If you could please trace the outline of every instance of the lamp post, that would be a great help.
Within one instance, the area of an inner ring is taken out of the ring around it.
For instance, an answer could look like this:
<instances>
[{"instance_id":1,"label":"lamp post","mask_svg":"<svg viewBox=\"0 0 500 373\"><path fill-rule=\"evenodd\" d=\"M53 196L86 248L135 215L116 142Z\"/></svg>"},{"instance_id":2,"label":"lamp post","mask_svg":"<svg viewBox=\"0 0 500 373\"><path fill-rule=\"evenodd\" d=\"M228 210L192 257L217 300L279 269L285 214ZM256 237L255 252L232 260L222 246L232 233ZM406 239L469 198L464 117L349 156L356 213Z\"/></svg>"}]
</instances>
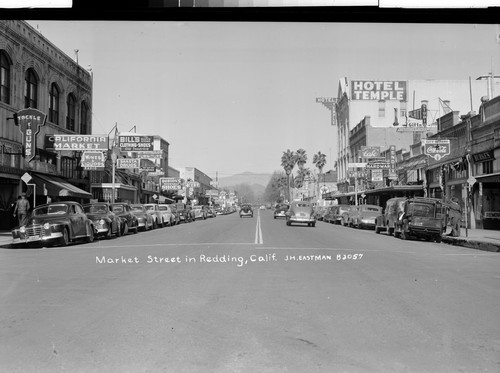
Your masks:
<instances>
[{"instance_id":1,"label":"lamp post","mask_svg":"<svg viewBox=\"0 0 500 373\"><path fill-rule=\"evenodd\" d=\"M112 151L111 157L112 163L112 197L111 199L112 203L115 203L115 166L117 159L117 155Z\"/></svg>"}]
</instances>

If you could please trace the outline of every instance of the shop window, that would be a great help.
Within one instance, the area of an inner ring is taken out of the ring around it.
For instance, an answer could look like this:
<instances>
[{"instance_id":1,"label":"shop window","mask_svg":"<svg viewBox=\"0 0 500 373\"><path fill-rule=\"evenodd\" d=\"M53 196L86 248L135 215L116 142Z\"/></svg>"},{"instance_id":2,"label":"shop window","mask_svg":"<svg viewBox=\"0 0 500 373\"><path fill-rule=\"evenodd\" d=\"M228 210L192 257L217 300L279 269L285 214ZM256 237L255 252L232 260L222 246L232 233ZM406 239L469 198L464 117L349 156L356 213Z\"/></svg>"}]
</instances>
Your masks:
<instances>
[{"instance_id":1,"label":"shop window","mask_svg":"<svg viewBox=\"0 0 500 373\"><path fill-rule=\"evenodd\" d=\"M52 83L50 88L49 97L50 95L49 104L49 121L57 125L59 125L59 106L60 96L59 89L56 83Z\"/></svg>"},{"instance_id":2,"label":"shop window","mask_svg":"<svg viewBox=\"0 0 500 373\"><path fill-rule=\"evenodd\" d=\"M385 108L386 104L385 100L381 100L377 101L379 102L378 116L381 117L385 117Z\"/></svg>"},{"instance_id":3,"label":"shop window","mask_svg":"<svg viewBox=\"0 0 500 373\"><path fill-rule=\"evenodd\" d=\"M491 161L482 162L482 173L484 174L488 174L493 173L493 160L489 160Z\"/></svg>"},{"instance_id":4,"label":"shop window","mask_svg":"<svg viewBox=\"0 0 500 373\"><path fill-rule=\"evenodd\" d=\"M67 97L67 108L66 127L67 129L73 131L75 130L75 126L76 106L76 100L73 94L69 94Z\"/></svg>"},{"instance_id":5,"label":"shop window","mask_svg":"<svg viewBox=\"0 0 500 373\"><path fill-rule=\"evenodd\" d=\"M10 92L11 70L11 66L12 64L10 58L3 49L0 53L0 101L10 105Z\"/></svg>"},{"instance_id":6,"label":"shop window","mask_svg":"<svg viewBox=\"0 0 500 373\"><path fill-rule=\"evenodd\" d=\"M31 68L26 71L25 78L25 108L38 108L38 90L39 80L34 70Z\"/></svg>"}]
</instances>

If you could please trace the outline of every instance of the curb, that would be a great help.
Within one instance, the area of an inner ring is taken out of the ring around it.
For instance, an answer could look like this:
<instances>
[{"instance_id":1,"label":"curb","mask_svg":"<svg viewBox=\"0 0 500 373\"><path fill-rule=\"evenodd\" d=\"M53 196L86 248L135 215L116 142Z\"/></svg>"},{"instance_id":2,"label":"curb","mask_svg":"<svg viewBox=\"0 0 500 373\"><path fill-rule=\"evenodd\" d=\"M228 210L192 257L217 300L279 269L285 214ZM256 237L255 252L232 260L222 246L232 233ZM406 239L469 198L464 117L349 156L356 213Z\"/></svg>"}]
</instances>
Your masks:
<instances>
[{"instance_id":1,"label":"curb","mask_svg":"<svg viewBox=\"0 0 500 373\"><path fill-rule=\"evenodd\" d=\"M478 250L486 251L491 252L500 252L500 244L498 244L470 239L470 240L462 238L446 237L442 237L442 242L456 246L460 246Z\"/></svg>"}]
</instances>

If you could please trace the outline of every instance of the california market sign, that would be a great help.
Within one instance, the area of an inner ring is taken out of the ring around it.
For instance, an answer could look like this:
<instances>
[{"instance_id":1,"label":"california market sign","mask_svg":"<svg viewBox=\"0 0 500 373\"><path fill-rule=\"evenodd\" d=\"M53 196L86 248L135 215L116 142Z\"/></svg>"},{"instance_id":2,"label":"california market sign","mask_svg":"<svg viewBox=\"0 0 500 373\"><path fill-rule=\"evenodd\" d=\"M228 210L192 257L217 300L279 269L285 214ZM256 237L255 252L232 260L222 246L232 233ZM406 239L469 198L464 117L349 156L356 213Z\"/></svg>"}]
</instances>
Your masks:
<instances>
[{"instance_id":1,"label":"california market sign","mask_svg":"<svg viewBox=\"0 0 500 373\"><path fill-rule=\"evenodd\" d=\"M451 153L451 149L450 140L422 140L424 148L424 154L428 155L438 161Z\"/></svg>"},{"instance_id":2,"label":"california market sign","mask_svg":"<svg viewBox=\"0 0 500 373\"><path fill-rule=\"evenodd\" d=\"M108 135L78 135L56 134L52 134L50 135L45 135L45 147L49 149L53 149L57 151L76 151L93 150L108 151Z\"/></svg>"}]
</instances>

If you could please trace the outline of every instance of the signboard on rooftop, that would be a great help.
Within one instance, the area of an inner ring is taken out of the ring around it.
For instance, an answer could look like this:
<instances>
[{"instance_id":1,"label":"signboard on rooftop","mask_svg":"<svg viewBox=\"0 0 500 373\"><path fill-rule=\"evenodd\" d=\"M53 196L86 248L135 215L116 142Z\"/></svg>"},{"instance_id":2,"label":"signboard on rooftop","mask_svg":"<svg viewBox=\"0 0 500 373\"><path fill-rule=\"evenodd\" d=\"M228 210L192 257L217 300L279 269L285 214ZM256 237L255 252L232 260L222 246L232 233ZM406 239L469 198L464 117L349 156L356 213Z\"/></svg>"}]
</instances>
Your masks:
<instances>
[{"instance_id":1,"label":"signboard on rooftop","mask_svg":"<svg viewBox=\"0 0 500 373\"><path fill-rule=\"evenodd\" d=\"M407 94L407 86L406 81L389 81L367 80L351 80L351 100L389 100L406 101Z\"/></svg>"}]
</instances>

